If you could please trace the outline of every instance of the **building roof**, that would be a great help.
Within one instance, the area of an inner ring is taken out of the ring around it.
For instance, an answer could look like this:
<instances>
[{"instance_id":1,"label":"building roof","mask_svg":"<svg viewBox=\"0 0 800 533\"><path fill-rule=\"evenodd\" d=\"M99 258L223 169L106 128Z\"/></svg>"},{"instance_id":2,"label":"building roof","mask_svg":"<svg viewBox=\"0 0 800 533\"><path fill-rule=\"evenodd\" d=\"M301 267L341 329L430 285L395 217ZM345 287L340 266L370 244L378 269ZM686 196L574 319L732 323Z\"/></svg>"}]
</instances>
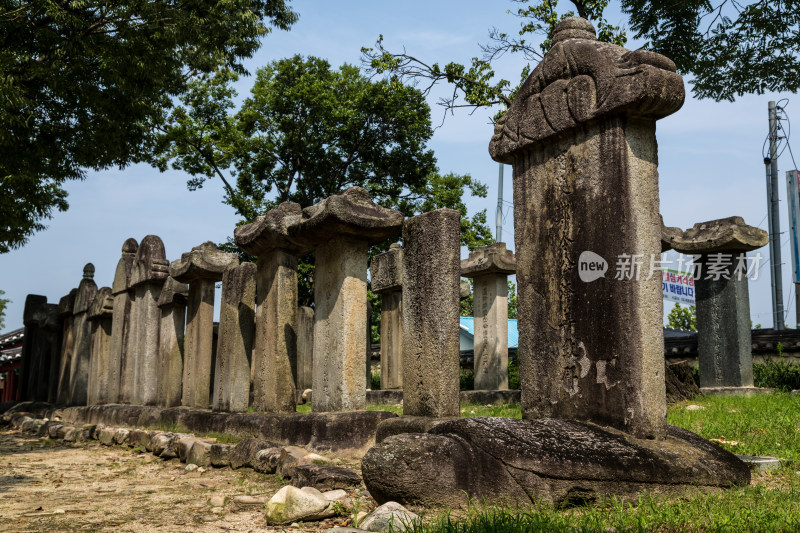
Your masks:
<instances>
[{"instance_id":1,"label":"building roof","mask_svg":"<svg viewBox=\"0 0 800 533\"><path fill-rule=\"evenodd\" d=\"M517 319L508 319L508 348L518 348L518 338ZM474 338L474 317L460 317L460 328Z\"/></svg>"},{"instance_id":2,"label":"building roof","mask_svg":"<svg viewBox=\"0 0 800 533\"><path fill-rule=\"evenodd\" d=\"M0 335L0 350L2 350L13 345L19 344L21 345L24 335L24 328L20 328Z\"/></svg>"}]
</instances>

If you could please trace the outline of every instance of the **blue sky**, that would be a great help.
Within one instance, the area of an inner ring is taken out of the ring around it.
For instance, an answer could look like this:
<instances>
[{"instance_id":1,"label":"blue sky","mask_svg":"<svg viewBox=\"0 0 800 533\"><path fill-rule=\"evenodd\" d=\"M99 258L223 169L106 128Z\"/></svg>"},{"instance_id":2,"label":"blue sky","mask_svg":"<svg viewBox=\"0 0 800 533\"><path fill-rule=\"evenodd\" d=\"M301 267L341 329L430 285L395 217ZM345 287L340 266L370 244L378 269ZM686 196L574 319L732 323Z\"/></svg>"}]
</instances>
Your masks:
<instances>
[{"instance_id":1,"label":"blue sky","mask_svg":"<svg viewBox=\"0 0 800 533\"><path fill-rule=\"evenodd\" d=\"M187 174L173 171L161 173L145 164L89 174L85 181L68 184L70 211L56 214L48 223L48 229L35 235L25 247L0 256L0 287L12 301L7 311L5 331L21 326L25 296L30 293L43 294L54 304L80 282L84 263L95 263L97 286L110 285L123 241L130 236L140 240L150 232L163 238L169 260L205 241L221 242L231 235L237 219L232 209L221 203L222 191L219 181L213 179L196 192L186 190ZM661 209L666 224L686 228L698 222L739 214L747 223L766 228L765 173L761 150L767 131L767 101L789 98L787 113L800 124L800 100L790 93L742 97L734 103L695 100L689 96L681 111L657 123ZM343 63L360 64L361 46L372 46L381 33L390 50L403 49L428 62L466 61L480 53L479 44L487 41L487 30L493 26L515 34L519 21L504 11L515 8L515 3L475 1L391 2L295 0L291 2L301 18L291 31L268 34L260 51L246 64L251 73L269 61L299 53L327 58L334 67ZM489 198L467 201L471 213L487 208L490 225L494 227L498 165L489 158L487 149L492 130L487 109L470 114L463 112L447 117L428 145L435 151L441 171L471 174L489 185ZM787 308L786 322L793 327L795 316L787 227L785 172L793 167L787 150L779 160L783 257L784 304ZM759 278L749 285L753 323L772 325L768 266L761 269ZM508 56L496 65L498 74L516 84L525 59ZM504 216L503 241L513 243L513 211L509 205ZM444 87L430 96L434 124L441 122L443 110L435 104L448 90ZM504 185L506 200L512 199L511 167L506 167ZM252 81L246 77L237 84L241 95L246 96ZM612 3L611 21L625 24L625 18L614 12ZM800 157L800 133L793 146ZM760 253L768 258L766 247Z\"/></svg>"}]
</instances>

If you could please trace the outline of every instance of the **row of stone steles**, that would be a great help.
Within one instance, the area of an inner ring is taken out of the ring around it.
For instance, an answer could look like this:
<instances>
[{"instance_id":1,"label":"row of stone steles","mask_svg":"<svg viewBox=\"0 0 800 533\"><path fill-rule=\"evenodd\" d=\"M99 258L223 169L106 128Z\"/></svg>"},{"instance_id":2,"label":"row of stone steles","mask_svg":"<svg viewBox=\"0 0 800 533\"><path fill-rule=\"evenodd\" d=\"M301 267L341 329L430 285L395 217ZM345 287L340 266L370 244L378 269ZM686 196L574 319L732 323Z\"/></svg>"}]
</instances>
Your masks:
<instances>
[{"instance_id":1,"label":"row of stone steles","mask_svg":"<svg viewBox=\"0 0 800 533\"><path fill-rule=\"evenodd\" d=\"M396 267L396 288L402 288L403 312L394 317L399 334L386 334L383 349L389 369L385 377L404 391L404 410L409 415L458 416L460 278L464 267L460 259L460 214L455 210L441 209L404 220L402 213L374 205L365 189L354 187L303 210L298 204L285 203L235 231L236 243L259 258L257 264L240 262L236 254L225 253L208 241L169 263L162 240L153 235L125 241L111 287L96 288L93 265L86 265L82 282L56 305L48 304L43 296L29 295L25 310L26 337L23 364L23 400L37 400L66 405L124 404L208 408L221 411L295 412L298 388L312 387L314 411L343 411L365 409L368 380L367 262L369 245L402 235L405 246ZM505 277L514 256L503 247L465 261L475 263L465 275L488 279L505 297ZM297 259L310 251L315 251L315 309L297 309ZM214 334L214 287L222 281L218 338ZM507 357L507 351L486 340L492 354ZM373 283L381 293L379 268L373 268ZM479 309L484 307L480 289L476 294ZM386 311L397 298L383 300Z\"/></svg>"}]
</instances>

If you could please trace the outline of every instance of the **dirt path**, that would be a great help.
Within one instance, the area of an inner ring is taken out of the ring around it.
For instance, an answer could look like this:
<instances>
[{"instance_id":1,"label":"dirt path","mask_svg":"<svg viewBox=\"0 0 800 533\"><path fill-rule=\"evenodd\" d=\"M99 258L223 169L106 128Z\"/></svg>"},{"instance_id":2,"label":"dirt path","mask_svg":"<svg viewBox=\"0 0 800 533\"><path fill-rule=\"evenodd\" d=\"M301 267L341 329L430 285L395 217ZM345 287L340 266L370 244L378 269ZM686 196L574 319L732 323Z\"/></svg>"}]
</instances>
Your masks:
<instances>
[{"instance_id":1,"label":"dirt path","mask_svg":"<svg viewBox=\"0 0 800 533\"><path fill-rule=\"evenodd\" d=\"M168 461L123 447L106 447L98 443L70 444L6 430L0 432L0 531L90 531L145 532L155 531L186 532L254 531L263 532L314 532L327 530L336 524L344 525L345 519L331 519L323 522L281 527L267 527L263 514L263 505L237 504L232 500L236 495L271 496L282 486L278 476L261 474L250 469L210 468L187 472L184 465L176 459ZM228 497L224 507L213 507L209 500Z\"/></svg>"}]
</instances>

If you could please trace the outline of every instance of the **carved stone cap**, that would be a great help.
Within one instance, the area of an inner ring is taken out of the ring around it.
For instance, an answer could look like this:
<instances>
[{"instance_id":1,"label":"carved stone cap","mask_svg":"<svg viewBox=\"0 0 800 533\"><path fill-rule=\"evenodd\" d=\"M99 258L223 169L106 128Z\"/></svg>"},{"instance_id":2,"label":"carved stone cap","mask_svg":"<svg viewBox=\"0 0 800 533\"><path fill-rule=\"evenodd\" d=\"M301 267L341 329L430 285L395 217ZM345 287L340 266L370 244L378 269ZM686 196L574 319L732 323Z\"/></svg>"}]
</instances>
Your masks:
<instances>
[{"instance_id":1,"label":"carved stone cap","mask_svg":"<svg viewBox=\"0 0 800 533\"><path fill-rule=\"evenodd\" d=\"M87 263L84 268L83 273L83 278L79 284L76 295L73 310L73 314L77 314L88 310L94 299L98 289L96 284L93 280L95 269L93 263Z\"/></svg>"},{"instance_id":2,"label":"carved stone cap","mask_svg":"<svg viewBox=\"0 0 800 533\"><path fill-rule=\"evenodd\" d=\"M506 249L506 244L501 242L487 246L478 248L471 252L468 258L461 261L461 276L465 277L472 278L488 274L505 274L507 275L516 273L516 261L513 252Z\"/></svg>"},{"instance_id":3,"label":"carved stone cap","mask_svg":"<svg viewBox=\"0 0 800 533\"><path fill-rule=\"evenodd\" d=\"M299 244L312 247L340 237L350 237L373 244L400 234L404 217L401 212L381 207L370 200L368 192L360 187L351 187L343 192L326 198L316 205L303 209L303 219L288 228L290 238Z\"/></svg>"},{"instance_id":4,"label":"carved stone cap","mask_svg":"<svg viewBox=\"0 0 800 533\"><path fill-rule=\"evenodd\" d=\"M239 265L239 260L237 254L221 252L213 242L209 241L193 248L190 252L183 253L180 259L174 261L170 264L169 275L182 283L190 283L195 280L204 279L216 281L222 280L222 276L225 269L230 266Z\"/></svg>"},{"instance_id":5,"label":"carved stone cap","mask_svg":"<svg viewBox=\"0 0 800 533\"><path fill-rule=\"evenodd\" d=\"M459 299L462 300L469 298L471 291L471 287L468 281L462 280L460 283L460 290Z\"/></svg>"},{"instance_id":6,"label":"carved stone cap","mask_svg":"<svg viewBox=\"0 0 800 533\"><path fill-rule=\"evenodd\" d=\"M51 304L47 303L43 307L39 321L39 327L52 331L59 331L62 329L63 325L59 312L59 304Z\"/></svg>"},{"instance_id":7,"label":"carved stone cap","mask_svg":"<svg viewBox=\"0 0 800 533\"><path fill-rule=\"evenodd\" d=\"M621 115L659 119L677 111L684 103L685 93L682 79L671 60L659 54L643 50L629 51L613 44L596 41L591 23L584 19L568 18L558 24L554 31L553 46L523 84L505 115L497 122L489 148L490 156L498 162L513 164L515 156L524 152L541 143L591 121Z\"/></svg>"},{"instance_id":8,"label":"carved stone cap","mask_svg":"<svg viewBox=\"0 0 800 533\"><path fill-rule=\"evenodd\" d=\"M128 289L132 288L138 285L150 282L163 282L169 276L169 262L166 257L164 245L162 241L158 236L152 235L147 235L142 241L136 252L135 258L132 264Z\"/></svg>"},{"instance_id":9,"label":"carved stone cap","mask_svg":"<svg viewBox=\"0 0 800 533\"><path fill-rule=\"evenodd\" d=\"M46 296L32 294L28 294L26 297L23 313L23 324L26 326L38 325L43 315L47 300Z\"/></svg>"},{"instance_id":10,"label":"carved stone cap","mask_svg":"<svg viewBox=\"0 0 800 533\"><path fill-rule=\"evenodd\" d=\"M78 294L78 288L74 288L66 295L61 298L58 305L60 310L58 311L60 316L68 316L72 315L77 294Z\"/></svg>"},{"instance_id":11,"label":"carved stone cap","mask_svg":"<svg viewBox=\"0 0 800 533\"><path fill-rule=\"evenodd\" d=\"M672 243L675 239L680 237L683 233L681 229L677 227L669 227L665 226L663 220L663 216L660 215L661 225L661 251L662 253L672 249Z\"/></svg>"},{"instance_id":12,"label":"carved stone cap","mask_svg":"<svg viewBox=\"0 0 800 533\"><path fill-rule=\"evenodd\" d=\"M393 243L389 251L376 255L370 261L371 286L372 292L379 293L401 290L402 286L402 273L403 249Z\"/></svg>"},{"instance_id":13,"label":"carved stone cap","mask_svg":"<svg viewBox=\"0 0 800 533\"><path fill-rule=\"evenodd\" d=\"M238 227L234 231L234 238L237 245L247 253L258 256L275 249L282 249L294 254L301 255L307 251L289 239L288 226L301 221L303 216L302 208L299 204L291 202L284 202L275 209L269 211L251 223Z\"/></svg>"},{"instance_id":14,"label":"carved stone cap","mask_svg":"<svg viewBox=\"0 0 800 533\"><path fill-rule=\"evenodd\" d=\"M176 305L186 305L188 296L188 285L184 283L179 282L172 277L168 277L162 288L157 305L161 308Z\"/></svg>"},{"instance_id":15,"label":"carved stone cap","mask_svg":"<svg viewBox=\"0 0 800 533\"><path fill-rule=\"evenodd\" d=\"M129 238L123 243L122 250L122 255L117 265L114 278L112 285L112 294L115 295L127 291L130 280L132 266L138 249L138 244L135 239Z\"/></svg>"},{"instance_id":16,"label":"carved stone cap","mask_svg":"<svg viewBox=\"0 0 800 533\"><path fill-rule=\"evenodd\" d=\"M735 216L722 219L699 223L672 239L670 243L673 249L679 252L689 254L705 254L723 252L745 252L757 249L766 245L769 240L768 233L758 228L747 225L741 217Z\"/></svg>"},{"instance_id":17,"label":"carved stone cap","mask_svg":"<svg viewBox=\"0 0 800 533\"><path fill-rule=\"evenodd\" d=\"M113 312L113 295L110 287L101 287L95 296L94 300L89 308L87 318L90 320L95 320L107 317L111 317Z\"/></svg>"}]
</instances>

